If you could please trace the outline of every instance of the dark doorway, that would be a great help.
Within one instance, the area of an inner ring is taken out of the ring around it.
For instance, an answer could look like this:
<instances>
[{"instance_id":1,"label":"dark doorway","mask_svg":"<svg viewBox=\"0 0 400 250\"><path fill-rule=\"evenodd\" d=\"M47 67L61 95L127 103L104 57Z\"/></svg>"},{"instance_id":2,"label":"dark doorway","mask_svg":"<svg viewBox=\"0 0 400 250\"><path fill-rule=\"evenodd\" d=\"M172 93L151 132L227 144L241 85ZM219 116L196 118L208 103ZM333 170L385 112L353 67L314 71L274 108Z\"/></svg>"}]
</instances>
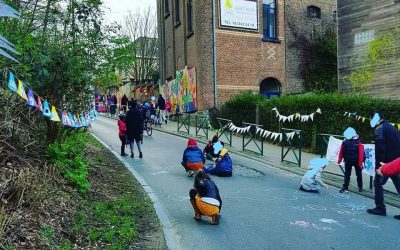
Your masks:
<instances>
[{"instance_id":1,"label":"dark doorway","mask_svg":"<svg viewBox=\"0 0 400 250\"><path fill-rule=\"evenodd\" d=\"M278 98L281 94L281 85L280 81L275 78L270 77L265 79L260 83L260 94L267 97L268 98L270 98L274 96L278 96Z\"/></svg>"}]
</instances>

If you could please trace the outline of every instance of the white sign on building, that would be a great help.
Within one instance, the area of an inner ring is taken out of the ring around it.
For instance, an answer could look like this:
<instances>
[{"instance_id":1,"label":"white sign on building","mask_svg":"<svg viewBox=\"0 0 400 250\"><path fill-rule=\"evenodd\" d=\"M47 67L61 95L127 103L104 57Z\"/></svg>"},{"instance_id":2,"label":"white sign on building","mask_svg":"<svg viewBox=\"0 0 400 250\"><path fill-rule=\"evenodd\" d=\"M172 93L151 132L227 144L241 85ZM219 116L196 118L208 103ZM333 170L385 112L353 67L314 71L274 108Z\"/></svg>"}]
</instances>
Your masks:
<instances>
[{"instance_id":1,"label":"white sign on building","mask_svg":"<svg viewBox=\"0 0 400 250\"><path fill-rule=\"evenodd\" d=\"M243 29L258 30L258 8L256 0L220 0L220 24L221 26L237 28Z\"/></svg>"}]
</instances>

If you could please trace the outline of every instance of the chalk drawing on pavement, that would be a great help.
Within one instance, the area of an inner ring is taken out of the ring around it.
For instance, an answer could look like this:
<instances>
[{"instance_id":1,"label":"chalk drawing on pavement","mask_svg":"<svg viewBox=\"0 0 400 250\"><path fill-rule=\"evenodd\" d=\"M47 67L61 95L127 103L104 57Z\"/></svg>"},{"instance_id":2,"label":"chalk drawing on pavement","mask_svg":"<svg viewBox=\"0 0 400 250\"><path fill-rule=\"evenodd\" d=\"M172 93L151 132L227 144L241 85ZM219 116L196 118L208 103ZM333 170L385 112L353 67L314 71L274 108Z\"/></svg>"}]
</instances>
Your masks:
<instances>
[{"instance_id":1,"label":"chalk drawing on pavement","mask_svg":"<svg viewBox=\"0 0 400 250\"><path fill-rule=\"evenodd\" d=\"M337 207L340 208L353 211L365 211L367 208L368 207L364 204L354 204L349 202L347 203L339 203L338 202Z\"/></svg>"},{"instance_id":2,"label":"chalk drawing on pavement","mask_svg":"<svg viewBox=\"0 0 400 250\"><path fill-rule=\"evenodd\" d=\"M333 224L341 227L347 227L344 225L339 223L339 222L332 219L321 218L319 221L325 223L329 224Z\"/></svg>"},{"instance_id":3,"label":"chalk drawing on pavement","mask_svg":"<svg viewBox=\"0 0 400 250\"><path fill-rule=\"evenodd\" d=\"M173 201L182 202L190 199L188 195L181 195L173 194L169 194L168 196L168 200L169 199Z\"/></svg>"},{"instance_id":4,"label":"chalk drawing on pavement","mask_svg":"<svg viewBox=\"0 0 400 250\"><path fill-rule=\"evenodd\" d=\"M318 230L327 231L332 231L332 228L318 225L317 224L304 221L296 221L294 222L290 222L290 226L291 225L303 228L313 228Z\"/></svg>"},{"instance_id":5,"label":"chalk drawing on pavement","mask_svg":"<svg viewBox=\"0 0 400 250\"><path fill-rule=\"evenodd\" d=\"M345 199L349 199L350 197L350 195L349 194L341 193L331 193L331 195L335 198L344 200Z\"/></svg>"},{"instance_id":6,"label":"chalk drawing on pavement","mask_svg":"<svg viewBox=\"0 0 400 250\"><path fill-rule=\"evenodd\" d=\"M249 189L241 189L230 192L225 192L220 195L224 198L231 199L243 199L257 201L264 201L283 200L292 201L302 199L314 199L318 197L317 195L313 194L304 194L297 191L293 191L293 189L279 188L255 189L247 188Z\"/></svg>"},{"instance_id":7,"label":"chalk drawing on pavement","mask_svg":"<svg viewBox=\"0 0 400 250\"><path fill-rule=\"evenodd\" d=\"M292 209L298 210L301 211L326 211L327 209L327 208L322 206L310 204L305 204L307 205L297 206L288 206Z\"/></svg>"},{"instance_id":8,"label":"chalk drawing on pavement","mask_svg":"<svg viewBox=\"0 0 400 250\"><path fill-rule=\"evenodd\" d=\"M375 226L363 221L362 221L358 219L354 219L354 218L350 220L351 222L362 225L368 228L372 228L374 229L381 230L380 226Z\"/></svg>"},{"instance_id":9,"label":"chalk drawing on pavement","mask_svg":"<svg viewBox=\"0 0 400 250\"><path fill-rule=\"evenodd\" d=\"M341 208L331 208L331 210L336 212L341 215L349 216L353 216L363 213L359 211L348 210Z\"/></svg>"}]
</instances>

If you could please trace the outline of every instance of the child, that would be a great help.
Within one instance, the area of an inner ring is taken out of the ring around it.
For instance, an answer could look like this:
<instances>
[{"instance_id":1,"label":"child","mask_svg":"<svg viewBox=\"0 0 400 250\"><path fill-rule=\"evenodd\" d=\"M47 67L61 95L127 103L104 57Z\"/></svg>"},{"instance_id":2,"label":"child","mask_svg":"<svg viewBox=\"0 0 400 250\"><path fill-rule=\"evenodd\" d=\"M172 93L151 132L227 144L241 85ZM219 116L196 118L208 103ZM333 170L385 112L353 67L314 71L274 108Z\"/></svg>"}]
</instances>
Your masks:
<instances>
[{"instance_id":1,"label":"child","mask_svg":"<svg viewBox=\"0 0 400 250\"><path fill-rule=\"evenodd\" d=\"M302 179L300 188L298 188L302 191L308 192L319 193L319 192L323 186L324 187L328 190L328 186L322 181L322 174L323 170L328 163L328 160L324 158L315 158L309 161L309 169L305 174Z\"/></svg>"},{"instance_id":2,"label":"child","mask_svg":"<svg viewBox=\"0 0 400 250\"><path fill-rule=\"evenodd\" d=\"M212 159L218 156L215 154L214 153L213 145L218 142L219 139L217 135L214 135L211 141L209 141L205 148L204 147L203 153L209 161L210 160L214 160Z\"/></svg>"},{"instance_id":3,"label":"child","mask_svg":"<svg viewBox=\"0 0 400 250\"><path fill-rule=\"evenodd\" d=\"M222 201L219 192L218 188L208 175L202 171L199 171L195 178L194 189L191 189L189 193L191 203L195 213L194 219L197 221L200 221L202 215L206 216L211 217L211 225L218 225L220 217L219 213L220 213L222 205Z\"/></svg>"},{"instance_id":4,"label":"child","mask_svg":"<svg viewBox=\"0 0 400 250\"><path fill-rule=\"evenodd\" d=\"M170 118L170 115L172 107L171 103L167 100L165 105L166 113L166 117L165 124L167 124L167 122Z\"/></svg>"},{"instance_id":5,"label":"child","mask_svg":"<svg viewBox=\"0 0 400 250\"><path fill-rule=\"evenodd\" d=\"M392 176L400 174L400 158L398 158L388 163L381 163L381 167L376 170L377 174L381 176Z\"/></svg>"},{"instance_id":6,"label":"child","mask_svg":"<svg viewBox=\"0 0 400 250\"><path fill-rule=\"evenodd\" d=\"M188 141L188 145L184 152L183 157L183 159L181 163L182 165L188 173L189 178L190 177L194 175L193 174L204 167L205 158L204 157L201 150L197 147L197 143L195 139L191 138Z\"/></svg>"},{"instance_id":7,"label":"child","mask_svg":"<svg viewBox=\"0 0 400 250\"><path fill-rule=\"evenodd\" d=\"M206 174L216 175L222 177L231 177L233 168L232 167L232 162L227 149L223 147L222 143L220 142L216 142L213 147L214 149L213 153L218 156L215 162L215 167L211 166L211 167L205 169Z\"/></svg>"},{"instance_id":8,"label":"child","mask_svg":"<svg viewBox=\"0 0 400 250\"><path fill-rule=\"evenodd\" d=\"M337 163L340 164L344 158L345 168L345 174L343 188L338 192L343 193L347 193L351 175L352 169L353 165L354 166L356 173L359 192L363 192L362 168L364 157L364 148L356 132L353 128L349 127L344 132L345 139L342 144L340 149L339 156Z\"/></svg>"},{"instance_id":9,"label":"child","mask_svg":"<svg viewBox=\"0 0 400 250\"><path fill-rule=\"evenodd\" d=\"M121 114L120 113L118 122L119 132L119 137L121 141L122 145L121 146L121 156L127 156L126 152L125 154L126 136L126 130L127 130L125 122L125 115Z\"/></svg>"}]
</instances>

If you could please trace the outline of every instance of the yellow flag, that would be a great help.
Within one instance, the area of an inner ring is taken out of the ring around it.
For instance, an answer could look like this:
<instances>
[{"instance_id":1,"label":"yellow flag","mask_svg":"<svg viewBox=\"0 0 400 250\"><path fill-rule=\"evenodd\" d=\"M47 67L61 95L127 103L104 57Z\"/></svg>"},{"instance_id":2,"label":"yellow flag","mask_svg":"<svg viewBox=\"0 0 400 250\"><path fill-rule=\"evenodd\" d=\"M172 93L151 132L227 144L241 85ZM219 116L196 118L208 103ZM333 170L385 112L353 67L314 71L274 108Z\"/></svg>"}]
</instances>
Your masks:
<instances>
[{"instance_id":1,"label":"yellow flag","mask_svg":"<svg viewBox=\"0 0 400 250\"><path fill-rule=\"evenodd\" d=\"M26 100L28 99L25 91L24 86L21 80L18 80L18 87L17 94L22 97L22 98Z\"/></svg>"},{"instance_id":2,"label":"yellow flag","mask_svg":"<svg viewBox=\"0 0 400 250\"><path fill-rule=\"evenodd\" d=\"M400 129L400 124L397 124L397 127L399 131Z\"/></svg>"},{"instance_id":3,"label":"yellow flag","mask_svg":"<svg viewBox=\"0 0 400 250\"><path fill-rule=\"evenodd\" d=\"M362 117L362 123L364 123L366 119L365 117Z\"/></svg>"},{"instance_id":4,"label":"yellow flag","mask_svg":"<svg viewBox=\"0 0 400 250\"><path fill-rule=\"evenodd\" d=\"M52 105L51 112L51 116L50 120L57 122L60 122L61 120L57 112L55 107L53 106Z\"/></svg>"}]
</instances>

